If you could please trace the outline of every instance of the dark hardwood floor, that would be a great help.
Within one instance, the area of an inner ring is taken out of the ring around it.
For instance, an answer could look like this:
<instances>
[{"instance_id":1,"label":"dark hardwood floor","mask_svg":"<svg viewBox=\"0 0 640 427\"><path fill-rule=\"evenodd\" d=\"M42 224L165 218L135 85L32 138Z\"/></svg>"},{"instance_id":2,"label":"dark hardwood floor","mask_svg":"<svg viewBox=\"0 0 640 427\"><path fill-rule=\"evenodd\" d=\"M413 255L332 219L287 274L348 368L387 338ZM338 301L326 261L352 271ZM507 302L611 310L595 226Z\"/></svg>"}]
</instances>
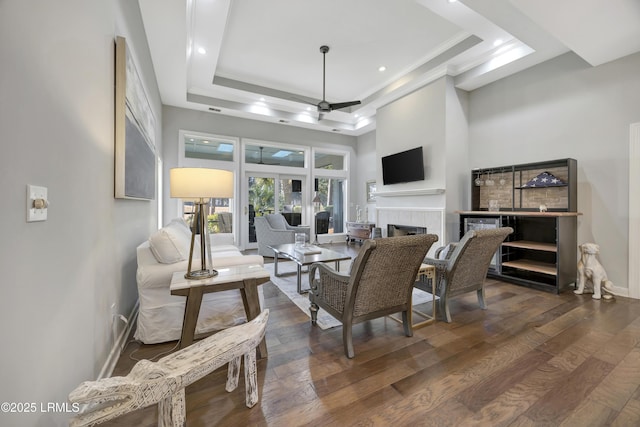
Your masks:
<instances>
[{"instance_id":1,"label":"dark hardwood floor","mask_svg":"<svg viewBox=\"0 0 640 427\"><path fill-rule=\"evenodd\" d=\"M231 394L225 391L226 369L220 369L187 388L187 426L196 426L576 426L640 426L640 301L619 297L610 302L592 300L591 295L575 295L570 291L556 295L488 279L486 290L488 310L479 310L475 293L455 298L451 307L453 323L440 322L414 331L414 337L405 337L401 325L388 318L378 319L354 326L353 335L356 357L350 360L343 353L341 327L324 331L311 325L308 317L271 283L263 285L266 307L271 310L267 332L268 359L258 361L260 403L250 409L245 406L244 380ZM135 358L151 358L174 347L175 342L157 345L128 344L113 375L126 375L135 363L129 356L135 350ZM152 407L124 416L104 426L157 426L156 408ZM358 246L332 245L354 252Z\"/></svg>"}]
</instances>

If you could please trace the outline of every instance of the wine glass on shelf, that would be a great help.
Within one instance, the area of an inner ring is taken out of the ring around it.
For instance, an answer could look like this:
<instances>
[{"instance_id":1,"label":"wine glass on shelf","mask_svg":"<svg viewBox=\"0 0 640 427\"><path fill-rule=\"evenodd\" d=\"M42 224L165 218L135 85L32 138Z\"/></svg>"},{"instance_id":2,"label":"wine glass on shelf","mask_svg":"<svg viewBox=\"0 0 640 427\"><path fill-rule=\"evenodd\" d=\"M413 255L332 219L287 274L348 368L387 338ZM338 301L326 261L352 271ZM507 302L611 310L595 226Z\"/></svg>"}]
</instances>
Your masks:
<instances>
[{"instance_id":1,"label":"wine glass on shelf","mask_svg":"<svg viewBox=\"0 0 640 427\"><path fill-rule=\"evenodd\" d=\"M476 186L481 186L485 183L484 182L481 178L480 172L477 172L477 175L475 181L474 181Z\"/></svg>"},{"instance_id":2,"label":"wine glass on shelf","mask_svg":"<svg viewBox=\"0 0 640 427\"><path fill-rule=\"evenodd\" d=\"M486 178L485 184L488 186L493 186L495 183L494 178L493 180L492 175L490 171L487 175L487 180Z\"/></svg>"},{"instance_id":3,"label":"wine glass on shelf","mask_svg":"<svg viewBox=\"0 0 640 427\"><path fill-rule=\"evenodd\" d=\"M503 170L501 170L501 177L499 181L499 183L501 186L505 185L506 181L504 178L503 174Z\"/></svg>"}]
</instances>

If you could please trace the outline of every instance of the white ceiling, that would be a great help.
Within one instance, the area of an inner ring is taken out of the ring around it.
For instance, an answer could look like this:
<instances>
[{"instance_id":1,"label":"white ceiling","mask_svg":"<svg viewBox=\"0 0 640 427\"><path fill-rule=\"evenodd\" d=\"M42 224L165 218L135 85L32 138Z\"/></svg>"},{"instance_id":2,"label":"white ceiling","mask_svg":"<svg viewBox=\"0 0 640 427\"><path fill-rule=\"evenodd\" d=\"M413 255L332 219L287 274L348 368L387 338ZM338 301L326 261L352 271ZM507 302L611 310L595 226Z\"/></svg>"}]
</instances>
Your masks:
<instances>
[{"instance_id":1,"label":"white ceiling","mask_svg":"<svg viewBox=\"0 0 640 427\"><path fill-rule=\"evenodd\" d=\"M227 115L358 136L375 128L376 109L444 75L453 76L458 89L472 90L571 50L594 67L640 50L640 0L442 0L138 0L163 104ZM322 98L322 55L318 49L327 44L331 49L326 55L326 100L332 103L361 100L361 105L331 112L320 121L315 106ZM377 70L380 66L386 66L384 73Z\"/></svg>"}]
</instances>

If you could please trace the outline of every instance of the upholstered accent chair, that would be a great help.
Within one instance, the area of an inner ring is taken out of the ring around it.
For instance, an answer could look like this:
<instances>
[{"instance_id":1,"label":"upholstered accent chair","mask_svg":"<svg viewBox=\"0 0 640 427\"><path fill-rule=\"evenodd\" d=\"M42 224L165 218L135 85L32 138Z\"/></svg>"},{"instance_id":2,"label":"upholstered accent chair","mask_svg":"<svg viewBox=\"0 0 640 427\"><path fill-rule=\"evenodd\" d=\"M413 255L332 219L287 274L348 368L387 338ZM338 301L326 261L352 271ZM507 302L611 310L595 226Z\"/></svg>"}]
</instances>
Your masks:
<instances>
[{"instance_id":1,"label":"upholstered accent chair","mask_svg":"<svg viewBox=\"0 0 640 427\"><path fill-rule=\"evenodd\" d=\"M449 300L453 297L469 292L476 291L480 308L486 309L484 294L484 283L492 257L502 243L513 230L510 226L500 228L468 231L458 243L452 243L447 246L446 252L438 248L435 256L443 259L424 258L424 263L436 266L436 292L439 298L439 312L443 314L446 322L451 322L451 318L449 306Z\"/></svg>"},{"instance_id":2,"label":"upholstered accent chair","mask_svg":"<svg viewBox=\"0 0 640 427\"><path fill-rule=\"evenodd\" d=\"M427 252L438 237L433 234L406 236L366 240L357 256L353 261L350 273L341 273L322 263L311 264L309 276L311 290L309 296L311 304L310 308L312 325L317 323L317 311L321 308L343 323L343 343L345 355L349 358L353 358L355 354L352 339L352 325L369 320L400 312L402 316L405 336L413 336L413 330L407 314L411 308L411 297L418 270Z\"/></svg>"},{"instance_id":3,"label":"upholstered accent chair","mask_svg":"<svg viewBox=\"0 0 640 427\"><path fill-rule=\"evenodd\" d=\"M310 227L306 226L290 226L282 214L277 213L261 216L256 216L254 220L255 221L256 237L258 245L258 254L263 256L274 257L274 252L268 246L290 243L294 243L295 239L295 233L306 233L306 241L309 241L310 235Z\"/></svg>"},{"instance_id":4,"label":"upholstered accent chair","mask_svg":"<svg viewBox=\"0 0 640 427\"><path fill-rule=\"evenodd\" d=\"M316 234L327 234L329 231L330 217L330 213L327 211L320 211L315 214L315 220Z\"/></svg>"}]
</instances>

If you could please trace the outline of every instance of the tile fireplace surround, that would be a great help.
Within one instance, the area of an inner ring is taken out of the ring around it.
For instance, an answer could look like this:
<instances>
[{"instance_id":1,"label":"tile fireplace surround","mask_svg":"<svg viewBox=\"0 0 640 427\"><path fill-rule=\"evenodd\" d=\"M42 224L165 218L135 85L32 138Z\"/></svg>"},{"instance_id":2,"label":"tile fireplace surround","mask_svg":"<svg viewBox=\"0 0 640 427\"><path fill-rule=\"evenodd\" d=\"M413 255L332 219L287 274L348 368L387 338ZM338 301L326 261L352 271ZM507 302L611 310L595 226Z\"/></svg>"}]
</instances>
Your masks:
<instances>
[{"instance_id":1,"label":"tile fireplace surround","mask_svg":"<svg viewBox=\"0 0 640 427\"><path fill-rule=\"evenodd\" d=\"M445 210L441 208L422 208L400 207L376 207L376 227L380 227L383 233L383 237L387 237L386 232L388 224L398 224L421 227L426 227L429 234L437 234L439 238L429 251L428 255L432 256L436 248L444 244L443 240L445 235L444 230L444 226Z\"/></svg>"}]
</instances>

